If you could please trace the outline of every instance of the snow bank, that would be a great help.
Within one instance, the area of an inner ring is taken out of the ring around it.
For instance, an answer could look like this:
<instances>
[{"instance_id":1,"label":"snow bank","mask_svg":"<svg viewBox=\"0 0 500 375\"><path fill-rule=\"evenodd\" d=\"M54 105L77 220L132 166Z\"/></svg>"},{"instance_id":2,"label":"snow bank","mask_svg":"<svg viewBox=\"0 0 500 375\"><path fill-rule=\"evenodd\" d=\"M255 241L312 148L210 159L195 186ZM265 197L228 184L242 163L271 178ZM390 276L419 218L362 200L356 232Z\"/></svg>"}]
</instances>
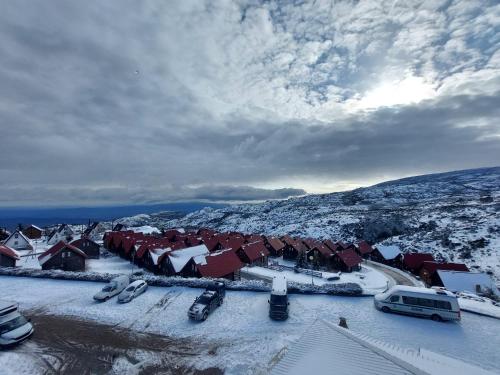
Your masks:
<instances>
[{"instance_id":1,"label":"snow bank","mask_svg":"<svg viewBox=\"0 0 500 375\"><path fill-rule=\"evenodd\" d=\"M58 270L42 270L23 268L0 268L0 275L65 280L102 282L108 282L119 274L88 272L73 272ZM349 283L330 285L306 285L292 282L288 282L288 292L292 294L321 294L351 296L358 296L362 294L362 288L357 284L353 283ZM149 274L141 272L134 272L131 277L131 281L142 279L146 281L148 285L166 287L181 286L193 288L205 288L214 280L205 278L191 278L171 277ZM222 279L220 280L225 282L227 290L265 292L270 292L271 289L269 284L263 281L257 280L245 280L233 281Z\"/></svg>"}]
</instances>

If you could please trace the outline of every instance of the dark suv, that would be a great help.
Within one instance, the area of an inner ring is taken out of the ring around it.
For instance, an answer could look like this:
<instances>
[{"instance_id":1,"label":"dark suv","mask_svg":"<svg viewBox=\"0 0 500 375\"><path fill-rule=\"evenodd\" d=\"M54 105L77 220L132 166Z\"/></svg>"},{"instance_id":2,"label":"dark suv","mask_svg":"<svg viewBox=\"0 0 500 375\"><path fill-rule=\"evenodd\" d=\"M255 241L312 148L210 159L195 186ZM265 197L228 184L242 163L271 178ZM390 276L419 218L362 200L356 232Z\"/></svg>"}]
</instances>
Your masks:
<instances>
[{"instance_id":1,"label":"dark suv","mask_svg":"<svg viewBox=\"0 0 500 375\"><path fill-rule=\"evenodd\" d=\"M197 297L192 305L188 311L188 317L193 320L203 321L207 319L208 315L213 311L219 306L222 305L225 294L225 284L222 282L216 282L209 285L206 289L201 296Z\"/></svg>"}]
</instances>

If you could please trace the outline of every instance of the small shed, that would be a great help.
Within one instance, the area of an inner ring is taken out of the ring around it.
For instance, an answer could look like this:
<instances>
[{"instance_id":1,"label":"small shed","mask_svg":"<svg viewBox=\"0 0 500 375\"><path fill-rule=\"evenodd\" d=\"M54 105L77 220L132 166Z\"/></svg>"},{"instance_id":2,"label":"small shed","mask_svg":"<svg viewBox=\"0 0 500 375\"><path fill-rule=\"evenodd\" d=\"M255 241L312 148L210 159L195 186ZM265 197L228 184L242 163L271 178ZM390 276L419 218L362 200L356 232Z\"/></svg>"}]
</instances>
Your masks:
<instances>
[{"instance_id":1,"label":"small shed","mask_svg":"<svg viewBox=\"0 0 500 375\"><path fill-rule=\"evenodd\" d=\"M16 261L20 260L20 257L16 250L13 249L5 245L0 245L0 267L15 267L16 265Z\"/></svg>"},{"instance_id":2,"label":"small shed","mask_svg":"<svg viewBox=\"0 0 500 375\"><path fill-rule=\"evenodd\" d=\"M409 253L403 255L403 268L417 275L418 275L422 266L425 261L429 261L433 262L435 260L432 254L428 253Z\"/></svg>"},{"instance_id":3,"label":"small shed","mask_svg":"<svg viewBox=\"0 0 500 375\"><path fill-rule=\"evenodd\" d=\"M3 244L15 250L33 250L33 247L30 241L21 231L17 230L9 236L4 242Z\"/></svg>"},{"instance_id":4,"label":"small shed","mask_svg":"<svg viewBox=\"0 0 500 375\"><path fill-rule=\"evenodd\" d=\"M100 255L100 248L99 244L98 244L89 238L83 237L81 238L76 240L70 243L81 250L86 254L88 258L95 259L99 259Z\"/></svg>"},{"instance_id":5,"label":"small shed","mask_svg":"<svg viewBox=\"0 0 500 375\"><path fill-rule=\"evenodd\" d=\"M370 258L374 261L395 267L400 267L402 259L402 254L399 247L395 245L377 245L371 254Z\"/></svg>"},{"instance_id":6,"label":"small shed","mask_svg":"<svg viewBox=\"0 0 500 375\"><path fill-rule=\"evenodd\" d=\"M437 273L438 270L444 270L459 271L468 272L469 270L465 264L457 263L441 263L429 261L424 261L420 270L419 274L421 278L426 284L428 286L433 286L442 284Z\"/></svg>"},{"instance_id":7,"label":"small shed","mask_svg":"<svg viewBox=\"0 0 500 375\"><path fill-rule=\"evenodd\" d=\"M43 230L40 228L32 224L31 225L24 229L22 231L25 236L30 239L39 239L41 238L43 234Z\"/></svg>"},{"instance_id":8,"label":"small shed","mask_svg":"<svg viewBox=\"0 0 500 375\"><path fill-rule=\"evenodd\" d=\"M85 264L87 256L83 251L74 246L63 241L60 241L38 257L39 262L43 270L58 269L66 271L85 271Z\"/></svg>"}]
</instances>

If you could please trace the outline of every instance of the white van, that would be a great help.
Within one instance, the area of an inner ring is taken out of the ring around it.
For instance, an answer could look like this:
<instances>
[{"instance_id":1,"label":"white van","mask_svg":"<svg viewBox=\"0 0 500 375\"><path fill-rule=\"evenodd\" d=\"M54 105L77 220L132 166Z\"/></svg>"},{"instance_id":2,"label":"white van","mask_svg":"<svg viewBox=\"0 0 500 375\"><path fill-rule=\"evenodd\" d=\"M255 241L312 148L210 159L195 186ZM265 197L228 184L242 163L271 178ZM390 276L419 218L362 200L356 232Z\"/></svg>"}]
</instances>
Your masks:
<instances>
[{"instance_id":1,"label":"white van","mask_svg":"<svg viewBox=\"0 0 500 375\"><path fill-rule=\"evenodd\" d=\"M128 276L124 275L117 277L113 279L99 292L93 296L94 300L101 302L106 301L112 297L120 293L128 286L130 281Z\"/></svg>"},{"instance_id":2,"label":"white van","mask_svg":"<svg viewBox=\"0 0 500 375\"><path fill-rule=\"evenodd\" d=\"M19 313L17 304L16 303L0 301L0 347L4 346L8 346L20 343L30 337L34 331L32 324L23 316Z\"/></svg>"},{"instance_id":3,"label":"white van","mask_svg":"<svg viewBox=\"0 0 500 375\"><path fill-rule=\"evenodd\" d=\"M374 304L376 308L384 312L392 312L415 316L428 317L435 321L452 320L460 320L460 308L456 296L450 292L440 289L416 287L398 285L391 288L384 293L378 294L374 297Z\"/></svg>"}]
</instances>

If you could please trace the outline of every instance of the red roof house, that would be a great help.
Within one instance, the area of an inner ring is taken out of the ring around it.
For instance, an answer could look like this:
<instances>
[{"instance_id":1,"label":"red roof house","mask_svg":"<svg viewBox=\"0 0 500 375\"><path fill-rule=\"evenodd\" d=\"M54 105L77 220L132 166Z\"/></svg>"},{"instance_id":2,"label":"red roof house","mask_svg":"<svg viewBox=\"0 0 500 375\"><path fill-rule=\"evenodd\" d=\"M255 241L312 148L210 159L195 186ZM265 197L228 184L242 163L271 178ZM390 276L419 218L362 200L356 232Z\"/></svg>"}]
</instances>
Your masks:
<instances>
[{"instance_id":1,"label":"red roof house","mask_svg":"<svg viewBox=\"0 0 500 375\"><path fill-rule=\"evenodd\" d=\"M437 274L437 270L465 271L465 272L469 271L468 267L464 264L456 263L441 263L429 261L424 261L420 270L419 274L421 278L428 286L439 285L440 280Z\"/></svg>"},{"instance_id":2,"label":"red roof house","mask_svg":"<svg viewBox=\"0 0 500 375\"><path fill-rule=\"evenodd\" d=\"M59 269L67 271L85 271L85 261L88 257L83 251L74 246L63 241L60 241L43 253L38 258L40 264L43 270L54 269Z\"/></svg>"},{"instance_id":3,"label":"red roof house","mask_svg":"<svg viewBox=\"0 0 500 375\"><path fill-rule=\"evenodd\" d=\"M257 265L261 266L263 265L267 265L267 258L269 255L269 251L265 246L262 240L251 243L242 245L240 249L236 251L237 254L243 262L252 265Z\"/></svg>"},{"instance_id":4,"label":"red roof house","mask_svg":"<svg viewBox=\"0 0 500 375\"><path fill-rule=\"evenodd\" d=\"M218 252L208 254L195 257L194 261L198 272L201 277L220 278L226 278L232 280L239 279L239 271L244 265L236 254L234 250L230 249L228 250L222 250Z\"/></svg>"},{"instance_id":5,"label":"red roof house","mask_svg":"<svg viewBox=\"0 0 500 375\"><path fill-rule=\"evenodd\" d=\"M403 268L413 273L418 275L423 264L423 263L427 261L434 262L435 260L432 254L428 253L408 253L403 255Z\"/></svg>"},{"instance_id":6,"label":"red roof house","mask_svg":"<svg viewBox=\"0 0 500 375\"><path fill-rule=\"evenodd\" d=\"M15 250L5 245L0 245L0 267L15 267L16 263L16 261L21 259L20 258L19 253Z\"/></svg>"},{"instance_id":7,"label":"red roof house","mask_svg":"<svg viewBox=\"0 0 500 375\"><path fill-rule=\"evenodd\" d=\"M366 258L372 253L374 249L373 248L368 242L364 241L360 241L357 246L356 250L361 257Z\"/></svg>"},{"instance_id":8,"label":"red roof house","mask_svg":"<svg viewBox=\"0 0 500 375\"><path fill-rule=\"evenodd\" d=\"M275 237L266 237L268 236L264 237L264 243L266 247L269 251L271 256L282 256L285 245L279 238Z\"/></svg>"},{"instance_id":9,"label":"red roof house","mask_svg":"<svg viewBox=\"0 0 500 375\"><path fill-rule=\"evenodd\" d=\"M351 272L360 269L360 265L363 261L361 257L352 249L346 249L348 250L339 251L334 254L333 259L334 267L338 270L345 272Z\"/></svg>"}]
</instances>

